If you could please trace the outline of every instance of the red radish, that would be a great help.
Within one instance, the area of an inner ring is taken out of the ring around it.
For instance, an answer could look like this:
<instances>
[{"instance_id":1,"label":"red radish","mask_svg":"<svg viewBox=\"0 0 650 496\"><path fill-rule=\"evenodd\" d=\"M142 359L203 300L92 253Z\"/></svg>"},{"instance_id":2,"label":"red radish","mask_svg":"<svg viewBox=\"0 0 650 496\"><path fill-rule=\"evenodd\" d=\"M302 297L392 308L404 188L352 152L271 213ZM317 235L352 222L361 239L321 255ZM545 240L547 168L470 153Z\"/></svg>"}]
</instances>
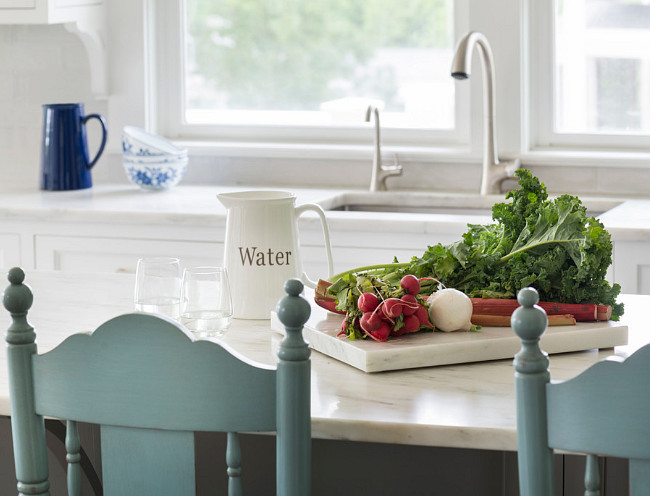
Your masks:
<instances>
[{"instance_id":1,"label":"red radish","mask_svg":"<svg viewBox=\"0 0 650 496\"><path fill-rule=\"evenodd\" d=\"M403 326L396 331L394 329L391 334L391 335L397 337L407 333L407 331Z\"/></svg>"},{"instance_id":2,"label":"red radish","mask_svg":"<svg viewBox=\"0 0 650 496\"><path fill-rule=\"evenodd\" d=\"M337 334L337 338L338 336L346 334L346 330L348 322L347 316L342 322L341 324L339 333Z\"/></svg>"},{"instance_id":3,"label":"red radish","mask_svg":"<svg viewBox=\"0 0 650 496\"><path fill-rule=\"evenodd\" d=\"M401 297L402 305L402 312L405 316L409 316L414 314L417 310L419 305L415 296L411 294L406 294Z\"/></svg>"},{"instance_id":4,"label":"red radish","mask_svg":"<svg viewBox=\"0 0 650 496\"><path fill-rule=\"evenodd\" d=\"M420 322L421 326L432 327L434 327L433 326L429 320L429 314L427 308L423 305L419 305L417 310L415 314L418 318Z\"/></svg>"},{"instance_id":5,"label":"red radish","mask_svg":"<svg viewBox=\"0 0 650 496\"><path fill-rule=\"evenodd\" d=\"M397 298L388 298L383 302L382 307L383 312L386 317L390 319L394 319L402 313L403 308L402 301Z\"/></svg>"},{"instance_id":6,"label":"red radish","mask_svg":"<svg viewBox=\"0 0 650 496\"><path fill-rule=\"evenodd\" d=\"M417 315L412 315L404 317L404 324L403 329L408 333L417 332L420 327L420 320Z\"/></svg>"},{"instance_id":7,"label":"red radish","mask_svg":"<svg viewBox=\"0 0 650 496\"><path fill-rule=\"evenodd\" d=\"M389 336L391 332L391 328L387 322L382 322L378 329L369 334L372 338L378 341L386 341Z\"/></svg>"},{"instance_id":8,"label":"red radish","mask_svg":"<svg viewBox=\"0 0 650 496\"><path fill-rule=\"evenodd\" d=\"M366 312L370 312L374 310L377 306L379 302L378 297L374 293L368 292L364 292L359 296L357 304L360 311L365 313Z\"/></svg>"},{"instance_id":9,"label":"red radish","mask_svg":"<svg viewBox=\"0 0 650 496\"><path fill-rule=\"evenodd\" d=\"M400 284L401 288L403 288L408 294L415 295L419 294L421 289L420 284L417 277L411 274L407 274L401 279Z\"/></svg>"},{"instance_id":10,"label":"red radish","mask_svg":"<svg viewBox=\"0 0 650 496\"><path fill-rule=\"evenodd\" d=\"M382 323L381 318L378 313L369 312L365 312L362 316L360 320L360 326L364 331L368 332L372 332L378 329Z\"/></svg>"}]
</instances>

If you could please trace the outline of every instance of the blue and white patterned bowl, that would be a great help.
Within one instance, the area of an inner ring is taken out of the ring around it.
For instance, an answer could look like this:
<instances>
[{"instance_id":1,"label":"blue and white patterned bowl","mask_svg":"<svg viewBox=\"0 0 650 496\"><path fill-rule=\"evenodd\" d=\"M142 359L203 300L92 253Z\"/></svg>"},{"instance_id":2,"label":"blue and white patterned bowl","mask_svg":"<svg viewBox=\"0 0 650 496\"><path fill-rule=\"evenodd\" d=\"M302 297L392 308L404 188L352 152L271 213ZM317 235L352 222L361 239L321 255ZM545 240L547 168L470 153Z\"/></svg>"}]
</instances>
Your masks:
<instances>
[{"instance_id":1,"label":"blue and white patterned bowl","mask_svg":"<svg viewBox=\"0 0 650 496\"><path fill-rule=\"evenodd\" d=\"M158 160L160 161L148 161L128 160L125 155L123 165L128 179L133 183L146 190L166 190L178 184L182 179L185 173L187 167L188 161L187 157L177 160L171 161Z\"/></svg>"},{"instance_id":2,"label":"blue and white patterned bowl","mask_svg":"<svg viewBox=\"0 0 650 496\"><path fill-rule=\"evenodd\" d=\"M143 157L155 157L164 156L187 157L187 149L178 147L171 142L161 136L150 133L140 128L132 126L126 126L123 128L122 141L122 145L124 156Z\"/></svg>"}]
</instances>

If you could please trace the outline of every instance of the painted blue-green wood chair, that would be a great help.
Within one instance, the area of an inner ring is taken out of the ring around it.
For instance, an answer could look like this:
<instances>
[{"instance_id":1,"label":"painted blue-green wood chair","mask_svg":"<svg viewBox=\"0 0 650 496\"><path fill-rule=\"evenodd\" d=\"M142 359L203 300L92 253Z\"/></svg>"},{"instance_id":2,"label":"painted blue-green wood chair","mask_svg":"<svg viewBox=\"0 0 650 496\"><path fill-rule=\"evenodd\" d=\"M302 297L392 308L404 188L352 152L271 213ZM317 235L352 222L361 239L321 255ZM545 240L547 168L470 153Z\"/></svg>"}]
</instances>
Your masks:
<instances>
[{"instance_id":1,"label":"painted blue-green wood chair","mask_svg":"<svg viewBox=\"0 0 650 496\"><path fill-rule=\"evenodd\" d=\"M629 459L629 473L630 495L650 495L650 392L648 384L650 377L650 345L646 345L624 360L615 355L595 364L576 377L562 382L550 382L548 355L539 348L539 340L547 327L546 313L537 305L538 295L534 289L526 288L519 292L518 299L521 305L513 314L512 327L521 340L523 346L514 359L517 414L519 481L521 496L548 496L553 494L553 450L586 454L585 495L594 496L601 494L598 456L610 456Z\"/></svg>"},{"instance_id":2,"label":"painted blue-green wood chair","mask_svg":"<svg viewBox=\"0 0 650 496\"><path fill-rule=\"evenodd\" d=\"M278 314L287 331L279 347L277 367L255 364L233 353L224 345L209 341L194 341L183 328L171 320L141 313L122 315L104 323L91 334L74 334L51 352L37 354L34 329L26 321L33 297L22 270L14 267L9 273L9 284L2 301L14 320L6 334L9 369L12 431L19 494L49 494L48 470L43 416L65 419L67 428L68 494L80 495L79 441L76 422L100 424L103 489L105 495L195 495L194 431L227 431L228 444L226 453L229 495L241 494L240 459L238 432L276 431L276 494L302 496L310 494L311 434L310 403L310 351L302 336L302 327L310 315L310 305L300 294L303 285L297 280L286 281L285 289L288 294L278 304Z\"/></svg>"}]
</instances>

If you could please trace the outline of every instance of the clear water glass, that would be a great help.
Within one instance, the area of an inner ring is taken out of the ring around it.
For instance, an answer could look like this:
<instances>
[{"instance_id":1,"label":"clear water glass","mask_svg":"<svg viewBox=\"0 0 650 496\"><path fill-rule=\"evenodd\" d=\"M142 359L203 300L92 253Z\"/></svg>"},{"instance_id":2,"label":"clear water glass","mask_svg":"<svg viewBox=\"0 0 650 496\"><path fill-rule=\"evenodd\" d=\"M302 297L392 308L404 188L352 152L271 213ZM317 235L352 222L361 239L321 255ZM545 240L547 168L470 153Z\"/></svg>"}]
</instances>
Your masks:
<instances>
[{"instance_id":1,"label":"clear water glass","mask_svg":"<svg viewBox=\"0 0 650 496\"><path fill-rule=\"evenodd\" d=\"M180 306L182 277L179 259L170 257L152 257L139 259L137 265L134 301L136 311L163 315L175 320L179 320L180 312Z\"/></svg>"},{"instance_id":2,"label":"clear water glass","mask_svg":"<svg viewBox=\"0 0 650 496\"><path fill-rule=\"evenodd\" d=\"M180 322L198 337L218 338L225 334L231 323L233 313L230 289L227 273L224 267L192 267L184 269L181 296L181 311Z\"/></svg>"}]
</instances>

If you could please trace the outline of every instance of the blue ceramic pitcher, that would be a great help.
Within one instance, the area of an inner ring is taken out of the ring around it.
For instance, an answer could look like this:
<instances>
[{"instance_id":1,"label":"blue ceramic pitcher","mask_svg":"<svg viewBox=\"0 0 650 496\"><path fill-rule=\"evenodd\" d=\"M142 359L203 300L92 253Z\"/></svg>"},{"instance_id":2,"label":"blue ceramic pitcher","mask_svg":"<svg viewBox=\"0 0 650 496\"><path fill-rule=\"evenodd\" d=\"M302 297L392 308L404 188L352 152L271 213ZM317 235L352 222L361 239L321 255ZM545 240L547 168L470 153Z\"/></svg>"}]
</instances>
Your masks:
<instances>
[{"instance_id":1,"label":"blue ceramic pitcher","mask_svg":"<svg viewBox=\"0 0 650 496\"><path fill-rule=\"evenodd\" d=\"M49 104L43 105L43 135L41 155L41 169L40 188L44 190L72 190L90 188L92 185L91 170L103 152L107 137L107 129L105 120L101 115L97 114L84 115L84 107L82 103L67 103L65 104ZM89 157L85 125L92 118L99 120L102 131L101 143L95 157L89 161Z\"/></svg>"}]
</instances>

